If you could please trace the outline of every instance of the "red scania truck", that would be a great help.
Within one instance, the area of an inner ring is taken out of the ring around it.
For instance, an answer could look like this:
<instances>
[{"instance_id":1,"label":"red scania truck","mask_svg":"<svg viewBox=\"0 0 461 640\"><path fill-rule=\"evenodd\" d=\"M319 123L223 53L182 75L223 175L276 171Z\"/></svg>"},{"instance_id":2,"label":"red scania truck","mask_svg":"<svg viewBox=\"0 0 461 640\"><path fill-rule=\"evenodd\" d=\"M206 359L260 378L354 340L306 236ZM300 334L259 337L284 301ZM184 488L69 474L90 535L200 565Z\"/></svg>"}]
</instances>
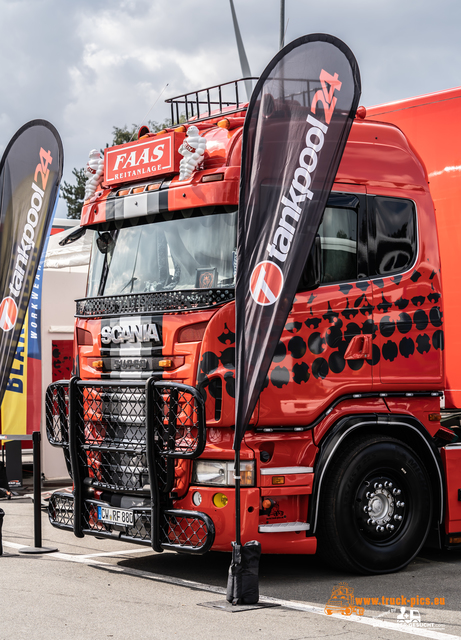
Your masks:
<instances>
[{"instance_id":1,"label":"red scania truck","mask_svg":"<svg viewBox=\"0 0 461 640\"><path fill-rule=\"evenodd\" d=\"M458 442L461 410L461 339L458 327L461 233L457 209L461 164L461 89L357 112L318 233L320 242L306 259L306 268L241 449L241 541L260 540L263 553L313 554L318 550L344 569L365 573L386 573L405 567L425 544L451 549L461 546L461 446ZM237 83L235 101L210 100L211 89L171 99L173 127L155 134L143 126L136 141L105 150L104 169L96 190L82 207L81 226L94 232L86 298L77 300L73 379L52 384L47 391L47 431L50 442L63 449L73 481L73 493L55 492L49 502L51 524L79 535L103 536L183 552L230 551L235 534L233 461L235 365L235 311L236 231L243 123L246 107L238 98ZM179 176L182 150L197 151L188 142L190 124L196 126L204 154L189 177Z\"/></svg>"}]
</instances>

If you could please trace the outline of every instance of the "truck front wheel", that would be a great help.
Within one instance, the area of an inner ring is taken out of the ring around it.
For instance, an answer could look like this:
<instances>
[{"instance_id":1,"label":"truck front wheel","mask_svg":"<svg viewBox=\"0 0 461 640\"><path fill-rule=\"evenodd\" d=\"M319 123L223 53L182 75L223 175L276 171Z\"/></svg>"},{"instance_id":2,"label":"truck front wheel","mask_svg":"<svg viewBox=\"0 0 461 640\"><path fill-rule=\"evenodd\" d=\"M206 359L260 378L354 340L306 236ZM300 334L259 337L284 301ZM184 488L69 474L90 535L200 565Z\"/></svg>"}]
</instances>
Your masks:
<instances>
[{"instance_id":1,"label":"truck front wheel","mask_svg":"<svg viewBox=\"0 0 461 640\"><path fill-rule=\"evenodd\" d=\"M432 514L432 497L430 481L424 466L418 456L404 443L396 439L382 435L374 435L351 441L330 465L320 497L318 541L320 553L333 565L364 574L390 573L405 567L416 555L424 543L430 526Z\"/></svg>"}]
</instances>

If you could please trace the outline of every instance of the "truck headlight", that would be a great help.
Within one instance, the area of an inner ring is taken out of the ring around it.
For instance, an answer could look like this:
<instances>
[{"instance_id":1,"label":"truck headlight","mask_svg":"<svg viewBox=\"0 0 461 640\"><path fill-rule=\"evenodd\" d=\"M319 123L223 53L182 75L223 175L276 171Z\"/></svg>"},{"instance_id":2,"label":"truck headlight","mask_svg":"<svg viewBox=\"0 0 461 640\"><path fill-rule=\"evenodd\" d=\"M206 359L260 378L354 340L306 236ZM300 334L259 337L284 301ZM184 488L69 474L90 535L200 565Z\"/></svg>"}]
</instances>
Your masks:
<instances>
[{"instance_id":1,"label":"truck headlight","mask_svg":"<svg viewBox=\"0 0 461 640\"><path fill-rule=\"evenodd\" d=\"M198 460L194 462L192 481L193 484L197 484L219 486L235 486L234 471L234 462L205 460ZM254 461L241 461L240 466L241 486L254 486L255 468Z\"/></svg>"}]
</instances>

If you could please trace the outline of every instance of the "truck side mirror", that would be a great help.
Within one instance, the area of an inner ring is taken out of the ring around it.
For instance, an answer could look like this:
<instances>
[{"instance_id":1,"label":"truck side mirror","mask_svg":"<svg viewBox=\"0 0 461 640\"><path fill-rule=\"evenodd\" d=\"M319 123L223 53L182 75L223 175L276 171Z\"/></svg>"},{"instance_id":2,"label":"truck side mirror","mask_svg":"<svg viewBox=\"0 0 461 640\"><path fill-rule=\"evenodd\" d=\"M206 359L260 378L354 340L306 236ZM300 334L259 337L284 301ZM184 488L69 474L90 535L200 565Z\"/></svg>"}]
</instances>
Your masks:
<instances>
[{"instance_id":1,"label":"truck side mirror","mask_svg":"<svg viewBox=\"0 0 461 640\"><path fill-rule=\"evenodd\" d=\"M96 243L100 252L103 254L105 254L111 251L115 243L110 233L106 232L102 233L98 231L98 238L96 239Z\"/></svg>"}]
</instances>

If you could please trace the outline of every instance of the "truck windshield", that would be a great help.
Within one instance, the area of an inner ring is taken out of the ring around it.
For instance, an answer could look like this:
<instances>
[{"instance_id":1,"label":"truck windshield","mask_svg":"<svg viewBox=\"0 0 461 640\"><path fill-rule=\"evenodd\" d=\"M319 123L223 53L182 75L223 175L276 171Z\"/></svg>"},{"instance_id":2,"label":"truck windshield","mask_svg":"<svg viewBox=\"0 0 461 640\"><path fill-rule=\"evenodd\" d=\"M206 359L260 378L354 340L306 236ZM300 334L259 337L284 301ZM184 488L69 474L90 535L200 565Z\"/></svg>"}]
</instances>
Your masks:
<instances>
[{"instance_id":1,"label":"truck windshield","mask_svg":"<svg viewBox=\"0 0 461 640\"><path fill-rule=\"evenodd\" d=\"M174 289L190 289L228 287L234 285L235 268L237 211L204 215L198 210L184 210L180 219L165 220L137 226L130 226L103 232L99 231L94 235L88 282L87 297L107 295L168 291Z\"/></svg>"}]
</instances>

